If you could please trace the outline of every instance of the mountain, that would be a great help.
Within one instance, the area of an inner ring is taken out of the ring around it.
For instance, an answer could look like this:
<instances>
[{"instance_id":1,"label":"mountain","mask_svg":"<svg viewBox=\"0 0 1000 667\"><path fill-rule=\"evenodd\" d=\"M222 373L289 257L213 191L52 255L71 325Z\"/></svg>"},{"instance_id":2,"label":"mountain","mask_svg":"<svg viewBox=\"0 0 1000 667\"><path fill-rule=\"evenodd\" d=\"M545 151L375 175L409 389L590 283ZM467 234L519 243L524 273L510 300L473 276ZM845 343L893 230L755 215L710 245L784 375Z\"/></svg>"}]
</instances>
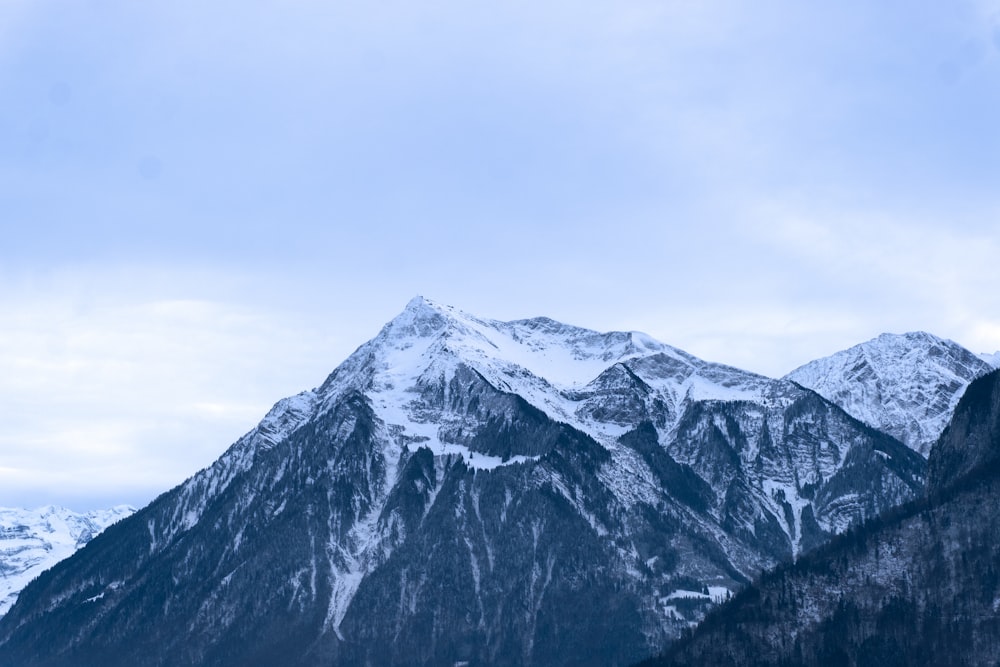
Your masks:
<instances>
[{"instance_id":1,"label":"mountain","mask_svg":"<svg viewBox=\"0 0 1000 667\"><path fill-rule=\"evenodd\" d=\"M210 466L105 533L27 587L0 625L0 666L161 665L625 665L650 654L703 616L707 608L767 569L827 540L830 536L922 493L926 462L902 443L865 425L808 388L705 361L636 332L599 333L541 318L504 322L481 319L418 297L315 389L278 402L259 424Z\"/></svg>"},{"instance_id":2,"label":"mountain","mask_svg":"<svg viewBox=\"0 0 1000 667\"><path fill-rule=\"evenodd\" d=\"M786 378L815 391L860 420L897 438L925 457L947 424L958 401L970 381L994 369L987 361L955 343L923 332L901 334L886 334L828 357L811 362L789 373Z\"/></svg>"},{"instance_id":3,"label":"mountain","mask_svg":"<svg viewBox=\"0 0 1000 667\"><path fill-rule=\"evenodd\" d=\"M955 416L931 452L928 496L892 512L888 516L835 538L830 544L765 576L707 619L701 626L660 659L644 663L647 667L718 664L765 665L878 665L886 667L909 665L995 665L1000 649L1000 516L995 510L1000 504L1000 374L999 370L972 382L957 406Z\"/></svg>"},{"instance_id":4,"label":"mountain","mask_svg":"<svg viewBox=\"0 0 1000 667\"><path fill-rule=\"evenodd\" d=\"M991 354L983 353L977 355L993 368L1000 369L1000 351Z\"/></svg>"},{"instance_id":5,"label":"mountain","mask_svg":"<svg viewBox=\"0 0 1000 667\"><path fill-rule=\"evenodd\" d=\"M965 480L978 471L1000 472L1000 373L993 372L981 381L970 385L946 430L932 452L928 468L928 490L931 495L938 495L945 492L958 481Z\"/></svg>"},{"instance_id":6,"label":"mountain","mask_svg":"<svg viewBox=\"0 0 1000 667\"><path fill-rule=\"evenodd\" d=\"M0 508L0 615L5 614L14 603L23 587L42 572L73 553L111 524L134 513L134 508L122 505L109 509L80 514L61 507L47 506L32 510L9 508Z\"/></svg>"}]
</instances>

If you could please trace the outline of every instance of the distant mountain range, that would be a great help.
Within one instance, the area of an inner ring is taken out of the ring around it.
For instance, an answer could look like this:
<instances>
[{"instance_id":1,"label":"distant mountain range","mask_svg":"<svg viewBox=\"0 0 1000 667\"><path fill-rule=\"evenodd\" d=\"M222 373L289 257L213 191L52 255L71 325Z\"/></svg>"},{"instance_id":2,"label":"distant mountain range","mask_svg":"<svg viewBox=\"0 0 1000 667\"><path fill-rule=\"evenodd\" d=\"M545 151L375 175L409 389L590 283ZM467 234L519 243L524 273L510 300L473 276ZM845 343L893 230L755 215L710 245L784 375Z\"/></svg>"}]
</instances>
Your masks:
<instances>
[{"instance_id":1,"label":"distant mountain range","mask_svg":"<svg viewBox=\"0 0 1000 667\"><path fill-rule=\"evenodd\" d=\"M61 507L47 506L32 510L8 508L0 508L0 615L5 614L14 603L21 589L42 572L73 553L111 524L134 513L134 508L122 505L111 509L80 514Z\"/></svg>"},{"instance_id":2,"label":"distant mountain range","mask_svg":"<svg viewBox=\"0 0 1000 667\"><path fill-rule=\"evenodd\" d=\"M119 665L626 665L652 654L703 618L708 610L767 570L821 545L849 528L924 495L927 439L940 430L966 385L990 366L961 347L925 334L887 335L776 380L704 360L635 332L600 333L541 318L504 322L482 319L418 297L315 389L283 400L217 461L39 577L0 622L0 666Z\"/></svg>"}]
</instances>

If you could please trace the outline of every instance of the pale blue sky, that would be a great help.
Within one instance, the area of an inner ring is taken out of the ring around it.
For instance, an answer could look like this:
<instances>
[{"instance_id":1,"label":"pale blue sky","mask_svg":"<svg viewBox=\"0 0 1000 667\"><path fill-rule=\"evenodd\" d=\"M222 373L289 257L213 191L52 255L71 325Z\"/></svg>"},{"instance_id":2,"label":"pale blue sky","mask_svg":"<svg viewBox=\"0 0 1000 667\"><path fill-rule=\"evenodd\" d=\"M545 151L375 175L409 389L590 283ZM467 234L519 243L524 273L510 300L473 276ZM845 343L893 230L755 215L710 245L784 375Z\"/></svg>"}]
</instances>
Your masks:
<instances>
[{"instance_id":1,"label":"pale blue sky","mask_svg":"<svg viewBox=\"0 0 1000 667\"><path fill-rule=\"evenodd\" d=\"M488 318L510 319L541 314L595 329L638 329L705 358L772 375L887 331L928 330L983 353L1000 349L1000 2L475 2L373 3L300 0L246 2L5 0L0 5L0 363L0 506L60 502L81 509L118 502L143 503L213 460L281 397L313 386L418 293Z\"/></svg>"}]
</instances>

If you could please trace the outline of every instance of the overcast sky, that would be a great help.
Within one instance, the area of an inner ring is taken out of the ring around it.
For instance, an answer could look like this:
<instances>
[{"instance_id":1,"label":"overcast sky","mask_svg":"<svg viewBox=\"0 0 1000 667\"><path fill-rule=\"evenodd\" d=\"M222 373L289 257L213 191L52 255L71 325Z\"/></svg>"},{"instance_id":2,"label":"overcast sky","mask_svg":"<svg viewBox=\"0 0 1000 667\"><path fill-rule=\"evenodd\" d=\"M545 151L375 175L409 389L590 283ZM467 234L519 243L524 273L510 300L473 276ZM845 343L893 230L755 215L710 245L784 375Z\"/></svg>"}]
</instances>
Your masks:
<instances>
[{"instance_id":1,"label":"overcast sky","mask_svg":"<svg viewBox=\"0 0 1000 667\"><path fill-rule=\"evenodd\" d=\"M984 353L1000 348L1000 1L847 1L421 2L131 0L1 0L0 22L0 506L60 503L81 510L125 502L140 506L214 460L281 398L315 385L418 293L481 316L504 320L543 315L598 330L637 329L704 358L775 376L886 331L926 330Z\"/></svg>"}]
</instances>

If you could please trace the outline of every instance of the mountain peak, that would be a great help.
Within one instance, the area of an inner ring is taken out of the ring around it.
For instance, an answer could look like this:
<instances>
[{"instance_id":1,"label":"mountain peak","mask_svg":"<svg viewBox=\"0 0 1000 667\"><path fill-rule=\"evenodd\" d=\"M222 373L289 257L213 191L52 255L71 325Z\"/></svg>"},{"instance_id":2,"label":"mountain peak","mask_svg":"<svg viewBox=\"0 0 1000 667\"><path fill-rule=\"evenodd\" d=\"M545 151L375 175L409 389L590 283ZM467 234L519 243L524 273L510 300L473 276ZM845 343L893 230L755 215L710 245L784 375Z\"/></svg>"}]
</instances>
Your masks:
<instances>
[{"instance_id":1,"label":"mountain peak","mask_svg":"<svg viewBox=\"0 0 1000 667\"><path fill-rule=\"evenodd\" d=\"M942 341L945 340L929 332L921 330L915 330L897 334L886 332L878 337L902 338L912 340L935 341Z\"/></svg>"},{"instance_id":2,"label":"mountain peak","mask_svg":"<svg viewBox=\"0 0 1000 667\"><path fill-rule=\"evenodd\" d=\"M441 306L435 302L421 295L416 295L407 303L404 309L404 312L415 312L427 310L440 310Z\"/></svg>"},{"instance_id":3,"label":"mountain peak","mask_svg":"<svg viewBox=\"0 0 1000 667\"><path fill-rule=\"evenodd\" d=\"M925 457L943 430L968 383L991 369L986 361L954 342L923 331L913 331L901 334L886 333L825 358L815 360L789 373L786 377L817 392L859 419L898 438Z\"/></svg>"},{"instance_id":4,"label":"mountain peak","mask_svg":"<svg viewBox=\"0 0 1000 667\"><path fill-rule=\"evenodd\" d=\"M427 304L428 304L428 300L422 295L417 294L406 304L405 310L409 310L422 307Z\"/></svg>"},{"instance_id":5,"label":"mountain peak","mask_svg":"<svg viewBox=\"0 0 1000 667\"><path fill-rule=\"evenodd\" d=\"M910 353L923 352L936 347L945 348L960 348L962 347L953 341L940 337L928 332L919 330L900 333L883 333L873 339L859 344L848 350L860 349L870 353L894 355L901 351Z\"/></svg>"},{"instance_id":6,"label":"mountain peak","mask_svg":"<svg viewBox=\"0 0 1000 667\"><path fill-rule=\"evenodd\" d=\"M402 312L386 325L384 331L393 333L397 336L406 336L427 337L443 330L447 325L450 318L446 314L450 309L418 295L409 301Z\"/></svg>"},{"instance_id":7,"label":"mountain peak","mask_svg":"<svg viewBox=\"0 0 1000 667\"><path fill-rule=\"evenodd\" d=\"M944 339L938 337L930 333L917 330L919 331L911 331L900 334L885 332L867 343L862 343L862 345L868 345L876 341L883 342L891 342L904 341L912 343L929 343L931 344L945 342Z\"/></svg>"}]
</instances>

